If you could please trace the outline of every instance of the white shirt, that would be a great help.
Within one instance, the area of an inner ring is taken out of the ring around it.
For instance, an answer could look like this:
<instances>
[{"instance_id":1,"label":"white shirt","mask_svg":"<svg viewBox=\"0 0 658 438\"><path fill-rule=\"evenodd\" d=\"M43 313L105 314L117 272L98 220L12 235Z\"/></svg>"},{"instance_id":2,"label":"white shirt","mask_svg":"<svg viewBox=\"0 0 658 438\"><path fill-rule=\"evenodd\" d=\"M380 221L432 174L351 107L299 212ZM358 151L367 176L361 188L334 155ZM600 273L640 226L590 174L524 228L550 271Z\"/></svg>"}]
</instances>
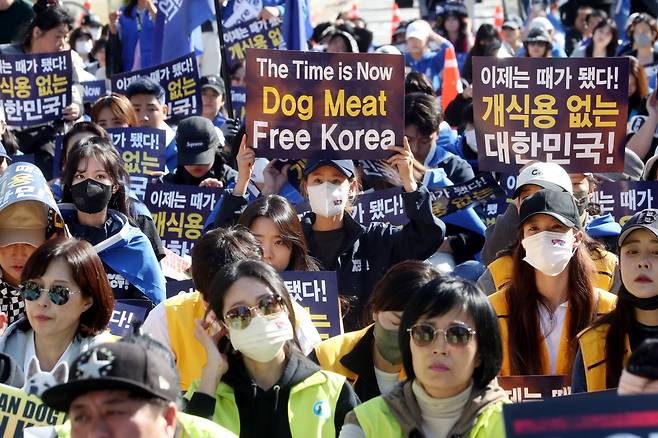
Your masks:
<instances>
[{"instance_id":1,"label":"white shirt","mask_svg":"<svg viewBox=\"0 0 658 438\"><path fill-rule=\"evenodd\" d=\"M31 336L28 336L25 353L23 368L24 371L27 375L28 366L31 359L36 356L36 353L34 337L34 332L32 332ZM55 369L60 363L65 362L69 365L77 358L72 355L72 346L73 342L71 342L55 364L52 369Z\"/></svg>"},{"instance_id":2,"label":"white shirt","mask_svg":"<svg viewBox=\"0 0 658 438\"><path fill-rule=\"evenodd\" d=\"M545 340L549 358L551 374L555 373L560 344L568 307L568 302L564 302L558 307L554 313L549 311L544 305L539 305L540 326L541 332Z\"/></svg>"},{"instance_id":3,"label":"white shirt","mask_svg":"<svg viewBox=\"0 0 658 438\"><path fill-rule=\"evenodd\" d=\"M388 373L378 369L379 368L375 367L374 368L375 375L379 390L382 395L387 393L398 383L399 379L399 373Z\"/></svg>"}]
</instances>

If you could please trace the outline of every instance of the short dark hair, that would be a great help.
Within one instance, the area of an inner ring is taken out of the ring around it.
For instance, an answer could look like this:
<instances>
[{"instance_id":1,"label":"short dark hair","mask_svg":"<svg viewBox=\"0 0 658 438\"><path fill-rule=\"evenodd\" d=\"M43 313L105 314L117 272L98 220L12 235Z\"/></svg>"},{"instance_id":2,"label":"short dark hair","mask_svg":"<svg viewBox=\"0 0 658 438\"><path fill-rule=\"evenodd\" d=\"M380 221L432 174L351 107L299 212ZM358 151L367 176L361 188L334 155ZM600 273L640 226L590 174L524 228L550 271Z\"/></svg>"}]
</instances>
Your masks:
<instances>
[{"instance_id":1,"label":"short dark hair","mask_svg":"<svg viewBox=\"0 0 658 438\"><path fill-rule=\"evenodd\" d=\"M93 299L92 305L80 315L78 334L82 336L92 336L104 331L110 320L114 307L114 297L102 263L94 248L89 242L72 238L58 238L47 241L36 250L27 261L21 275L22 281L40 278L46 271L52 261L59 258L65 261L70 268L72 277L79 287L82 295ZM29 320L25 318L25 323L21 328L25 330L30 328Z\"/></svg>"},{"instance_id":2,"label":"short dark hair","mask_svg":"<svg viewBox=\"0 0 658 438\"><path fill-rule=\"evenodd\" d=\"M440 272L433 265L420 261L408 260L397 264L390 268L386 273L376 284L368 302L367 309L367 313L387 311L404 311L409 301L414 297L418 290L430 281L441 276Z\"/></svg>"},{"instance_id":3,"label":"short dark hair","mask_svg":"<svg viewBox=\"0 0 658 438\"><path fill-rule=\"evenodd\" d=\"M421 288L409 302L402 316L399 328L399 335L400 349L405 372L409 379L415 379L410 344L410 335L407 330L417 323L420 318L430 318L443 315L457 307L462 307L472 318L475 324L476 338L480 363L473 373L474 386L478 389L484 389L489 383L500 371L502 364L502 346L499 325L496 314L491 306L487 297L479 288L469 281L453 277L441 277L431 281Z\"/></svg>"},{"instance_id":4,"label":"short dark hair","mask_svg":"<svg viewBox=\"0 0 658 438\"><path fill-rule=\"evenodd\" d=\"M130 99L136 95L151 95L157 98L162 104L164 101L165 91L159 83L148 77L139 77L131 83L126 90L125 95Z\"/></svg>"},{"instance_id":5,"label":"short dark hair","mask_svg":"<svg viewBox=\"0 0 658 438\"><path fill-rule=\"evenodd\" d=\"M415 125L421 135L429 136L438 131L442 118L439 103L435 97L424 93L416 92L405 95L405 126Z\"/></svg>"},{"instance_id":6,"label":"short dark hair","mask_svg":"<svg viewBox=\"0 0 658 438\"><path fill-rule=\"evenodd\" d=\"M437 96L432 83L428 77L421 72L416 71L412 71L407 74L405 81L405 94L416 93L414 92L424 93L433 96Z\"/></svg>"},{"instance_id":7,"label":"short dark hair","mask_svg":"<svg viewBox=\"0 0 658 438\"><path fill-rule=\"evenodd\" d=\"M218 271L226 265L247 259L256 260L262 260L262 250L257 239L244 227L238 226L227 228L221 228L215 229L201 236L196 242L191 254L192 264L191 268L193 281L196 289L200 292L206 303L211 301L211 285L214 277Z\"/></svg>"}]
</instances>

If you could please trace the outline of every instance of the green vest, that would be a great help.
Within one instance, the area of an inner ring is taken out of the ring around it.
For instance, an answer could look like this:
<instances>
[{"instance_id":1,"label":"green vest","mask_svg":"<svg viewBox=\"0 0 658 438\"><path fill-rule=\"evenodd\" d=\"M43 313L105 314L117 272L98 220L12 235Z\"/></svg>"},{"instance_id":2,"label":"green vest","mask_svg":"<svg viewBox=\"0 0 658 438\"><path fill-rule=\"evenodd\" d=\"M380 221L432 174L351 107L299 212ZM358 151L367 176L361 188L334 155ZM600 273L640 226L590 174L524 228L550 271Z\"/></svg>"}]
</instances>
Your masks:
<instances>
[{"instance_id":1,"label":"green vest","mask_svg":"<svg viewBox=\"0 0 658 438\"><path fill-rule=\"evenodd\" d=\"M398 422L391 412L383 397L379 396L364 403L356 407L354 411L360 426L367 438L375 438L379 437L394 438L406 438L403 434L400 426ZM502 411L503 401L493 403L485 408L478 417L476 423L468 434L468 438L497 438L505 436L505 432Z\"/></svg>"},{"instance_id":2,"label":"green vest","mask_svg":"<svg viewBox=\"0 0 658 438\"><path fill-rule=\"evenodd\" d=\"M328 371L320 370L291 388L288 404L288 417L292 438L336 438L334 419L336 406L345 381L345 377ZM233 388L221 381L216 390L216 401L213 421L237 435L240 435L240 417ZM185 397L190 399L198 387L199 381L194 381Z\"/></svg>"}]
</instances>

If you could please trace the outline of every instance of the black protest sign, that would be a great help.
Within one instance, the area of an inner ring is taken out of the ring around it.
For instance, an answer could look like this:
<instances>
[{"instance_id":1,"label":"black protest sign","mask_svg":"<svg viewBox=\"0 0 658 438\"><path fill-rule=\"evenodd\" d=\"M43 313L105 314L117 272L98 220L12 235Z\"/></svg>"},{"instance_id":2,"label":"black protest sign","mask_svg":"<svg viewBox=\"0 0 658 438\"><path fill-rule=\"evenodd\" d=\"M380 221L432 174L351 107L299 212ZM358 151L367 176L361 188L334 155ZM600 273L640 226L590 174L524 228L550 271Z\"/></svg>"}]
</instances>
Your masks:
<instances>
[{"instance_id":1,"label":"black protest sign","mask_svg":"<svg viewBox=\"0 0 658 438\"><path fill-rule=\"evenodd\" d=\"M512 58L473 57L473 95L477 97L473 103L480 170L489 170L516 174L517 169L533 160L559 163L569 172L623 172L624 151L628 105L628 82L629 60L625 58Z\"/></svg>"},{"instance_id":2,"label":"black protest sign","mask_svg":"<svg viewBox=\"0 0 658 438\"><path fill-rule=\"evenodd\" d=\"M560 375L530 375L526 376L516 376L498 377L498 384L506 391L510 399L515 403L533 401L538 401L571 394L570 376Z\"/></svg>"},{"instance_id":3,"label":"black protest sign","mask_svg":"<svg viewBox=\"0 0 658 438\"><path fill-rule=\"evenodd\" d=\"M107 93L105 80L99 80L95 81L90 81L82 82L81 84L83 87L83 103L93 103L101 97L105 96Z\"/></svg>"},{"instance_id":4,"label":"black protest sign","mask_svg":"<svg viewBox=\"0 0 658 438\"><path fill-rule=\"evenodd\" d=\"M270 158L382 159L392 154L385 149L389 146L401 146L404 129L404 70L403 57L398 55L308 52L250 49L247 52L247 131L249 140L257 155Z\"/></svg>"},{"instance_id":5,"label":"black protest sign","mask_svg":"<svg viewBox=\"0 0 658 438\"><path fill-rule=\"evenodd\" d=\"M231 70L245 60L247 48L272 49L278 49L283 42L280 19L266 20L260 20L256 18L247 21L236 23L233 27L224 27L224 41L226 46L227 64Z\"/></svg>"},{"instance_id":6,"label":"black protest sign","mask_svg":"<svg viewBox=\"0 0 658 438\"><path fill-rule=\"evenodd\" d=\"M151 309L152 306L150 302L139 300L119 300L115 302L115 306L108 324L111 333L116 336L124 336L132 333L132 328L133 324L144 322L148 313Z\"/></svg>"},{"instance_id":7,"label":"black protest sign","mask_svg":"<svg viewBox=\"0 0 658 438\"><path fill-rule=\"evenodd\" d=\"M623 225L628 218L637 212L645 209L658 207L658 181L619 181L615 182L607 182L601 183L593 194L592 203L597 204L600 208L602 214L610 213L616 221Z\"/></svg>"},{"instance_id":8,"label":"black protest sign","mask_svg":"<svg viewBox=\"0 0 658 438\"><path fill-rule=\"evenodd\" d=\"M72 104L72 64L70 50L56 53L9 55L0 55L0 98L5 114L5 118L8 125L19 126L28 126L42 124L61 119L63 114L63 109Z\"/></svg>"},{"instance_id":9,"label":"black protest sign","mask_svg":"<svg viewBox=\"0 0 658 438\"><path fill-rule=\"evenodd\" d=\"M477 202L504 197L505 193L490 173L483 173L468 181L463 184L430 189L435 194L435 198L432 203L432 209L435 216L440 217L469 207Z\"/></svg>"}]
</instances>

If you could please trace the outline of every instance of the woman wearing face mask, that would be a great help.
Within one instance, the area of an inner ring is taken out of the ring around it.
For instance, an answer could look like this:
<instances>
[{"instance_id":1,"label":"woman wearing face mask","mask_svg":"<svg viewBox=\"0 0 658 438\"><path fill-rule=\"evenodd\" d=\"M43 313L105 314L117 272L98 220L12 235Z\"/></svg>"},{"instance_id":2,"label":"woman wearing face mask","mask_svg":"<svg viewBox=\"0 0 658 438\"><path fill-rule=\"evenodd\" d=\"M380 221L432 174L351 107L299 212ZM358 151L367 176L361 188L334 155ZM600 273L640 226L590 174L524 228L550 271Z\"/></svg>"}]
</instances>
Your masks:
<instances>
[{"instance_id":1,"label":"woman wearing face mask","mask_svg":"<svg viewBox=\"0 0 658 438\"><path fill-rule=\"evenodd\" d=\"M156 304L165 298L165 280L150 242L141 230L131 224L127 215L128 209L126 192L127 182L121 158L109 141L98 137L93 137L70 151L64 175L62 202L60 208L65 221L73 236L90 242L99 254L107 272L116 299L147 299Z\"/></svg>"},{"instance_id":2,"label":"woman wearing face mask","mask_svg":"<svg viewBox=\"0 0 658 438\"><path fill-rule=\"evenodd\" d=\"M322 368L345 376L351 382L358 397L363 402L388 392L405 376L402 370L402 356L398 340L398 330L402 314L408 302L413 299L419 289L433 279L440 276L439 271L429 264L416 261L404 261L392 267L376 285L367 307L371 313L374 323L361 330L330 338L316 347L314 358Z\"/></svg>"},{"instance_id":3,"label":"woman wearing face mask","mask_svg":"<svg viewBox=\"0 0 658 438\"><path fill-rule=\"evenodd\" d=\"M109 323L114 305L114 300L101 263L93 248L86 242L75 239L52 239L40 246L29 258L22 273L20 291L26 305L26 316L9 326L0 339L0 352L9 355L26 373L31 358L36 357L42 371L61 369L60 364L70 362L93 344L110 341L109 333L103 333Z\"/></svg>"},{"instance_id":4,"label":"woman wearing face mask","mask_svg":"<svg viewBox=\"0 0 658 438\"><path fill-rule=\"evenodd\" d=\"M501 339L496 317L484 294L471 283L450 277L434 279L420 289L407 305L399 324L399 342L404 370L409 379L398 384L388 393L365 402L348 415L339 438L447 437L496 438L505 436L502 409L502 405L507 402L507 394L497 383L496 378L501 366Z\"/></svg>"},{"instance_id":5,"label":"woman wearing face mask","mask_svg":"<svg viewBox=\"0 0 658 438\"><path fill-rule=\"evenodd\" d=\"M658 62L658 53L655 49L654 45L658 37L658 27L655 19L647 14L641 13L632 22L628 30L627 34L632 43L633 50L628 54L638 59L640 63L644 68L648 81L649 88L654 90L657 86Z\"/></svg>"},{"instance_id":6,"label":"woman wearing face mask","mask_svg":"<svg viewBox=\"0 0 658 438\"><path fill-rule=\"evenodd\" d=\"M577 334L592 323L597 315L605 314L613 308L616 297L608 292L592 287L594 268L593 262L583 243L584 234L580 225L578 208L572 194L545 189L537 192L523 201L520 207L519 243L513 253L512 279L507 288L490 296L490 300L498 316L503 340L503 362L501 375L570 375L577 346Z\"/></svg>"},{"instance_id":7,"label":"woman wearing face mask","mask_svg":"<svg viewBox=\"0 0 658 438\"><path fill-rule=\"evenodd\" d=\"M93 48L94 42L91 34L86 30L82 28L75 28L71 33L69 37L69 45L81 58L85 65L92 61L90 54Z\"/></svg>"},{"instance_id":8,"label":"woman wearing face mask","mask_svg":"<svg viewBox=\"0 0 658 438\"><path fill-rule=\"evenodd\" d=\"M346 414L358 404L358 399L344 377L321 369L299 352L294 333L295 317L290 298L283 282L271 266L259 261L242 261L224 267L214 277L209 308L216 316L222 330L213 338L202 327L201 322L196 322L195 335L204 346L208 359L200 380L193 384L186 396L189 400L186 412L213 420L241 437L334 437L341 428Z\"/></svg>"},{"instance_id":9,"label":"woman wearing face mask","mask_svg":"<svg viewBox=\"0 0 658 438\"><path fill-rule=\"evenodd\" d=\"M625 223L618 240L622 284L618 293L618 302L616 308L596 322L588 329L579 335L579 351L574 362L572 382L572 391L576 392L604 390L617 387L622 372L629 357L644 340L658 337L658 249L658 210L647 209L635 214Z\"/></svg>"}]
</instances>

